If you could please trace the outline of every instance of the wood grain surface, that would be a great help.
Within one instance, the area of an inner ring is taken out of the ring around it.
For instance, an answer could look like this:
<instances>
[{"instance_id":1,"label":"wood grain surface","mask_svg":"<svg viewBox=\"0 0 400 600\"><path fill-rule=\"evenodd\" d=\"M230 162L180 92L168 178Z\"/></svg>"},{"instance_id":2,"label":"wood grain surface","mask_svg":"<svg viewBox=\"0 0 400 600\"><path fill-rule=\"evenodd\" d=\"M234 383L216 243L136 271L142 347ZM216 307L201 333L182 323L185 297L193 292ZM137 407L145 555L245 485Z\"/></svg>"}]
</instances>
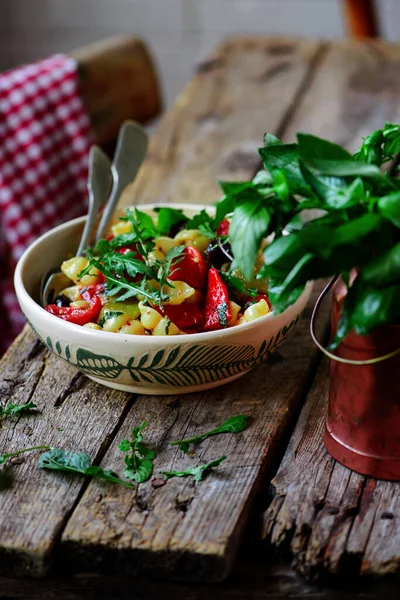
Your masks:
<instances>
[{"instance_id":1,"label":"wood grain surface","mask_svg":"<svg viewBox=\"0 0 400 600\"><path fill-rule=\"evenodd\" d=\"M38 445L49 445L59 448L86 452L97 462L113 439L123 417L130 405L130 395L119 392L110 393L108 389L95 384L72 368L62 363L47 351L27 327L0 363L1 398L3 403L23 404L31 400L37 405L40 412L16 418L11 417L3 418L0 424L0 449L9 452ZM7 463L0 472L0 573L35 576L43 575L49 569L52 550L67 519L87 483L84 478L46 472L38 468L38 453L32 452Z\"/></svg>"},{"instance_id":2,"label":"wood grain surface","mask_svg":"<svg viewBox=\"0 0 400 600\"><path fill-rule=\"evenodd\" d=\"M251 37L230 40L218 47L210 58L198 66L197 73L162 120L150 143L149 153L138 175L136 182L126 190L120 201L120 207L136 203L164 201L202 203L211 203L217 200L221 193L217 183L218 179L239 180L251 177L260 164L257 148L262 145L263 134L267 131L279 133L283 130L321 54L323 46L317 42L307 42Z\"/></svg>"},{"instance_id":3,"label":"wood grain surface","mask_svg":"<svg viewBox=\"0 0 400 600\"><path fill-rule=\"evenodd\" d=\"M368 575L398 575L400 571L400 483L377 481L354 473L331 458L325 450L322 441L329 389L328 361L324 361L315 380L279 470L272 482L275 492L275 496L263 519L263 533L273 547L282 552L290 552L295 567L302 573L315 579L332 575L341 575L344 579L357 574Z\"/></svg>"},{"instance_id":4,"label":"wood grain surface","mask_svg":"<svg viewBox=\"0 0 400 600\"><path fill-rule=\"evenodd\" d=\"M182 470L193 462L202 464L226 454L227 460L203 482L195 483L191 480L171 479L163 487L154 487L154 480L139 485L135 493L115 486L106 489L92 482L71 517L62 536L62 549L77 570L98 570L129 574L156 570L168 578L205 580L223 579L232 564L253 501L281 450L280 446L297 405L306 391L309 378L315 368L317 353L308 335L309 310L278 355L235 382L215 390L178 397L138 397L118 434L119 438L129 437L130 429L145 420L149 423L149 432L146 438L158 454L155 464L155 476L165 470ZM194 449L189 457L170 445L170 441L207 431L234 414L250 415L250 425L242 434L213 437ZM121 469L121 455L114 443L105 457L104 462L117 471ZM325 328L328 317L327 310L321 321L320 331Z\"/></svg>"}]
</instances>

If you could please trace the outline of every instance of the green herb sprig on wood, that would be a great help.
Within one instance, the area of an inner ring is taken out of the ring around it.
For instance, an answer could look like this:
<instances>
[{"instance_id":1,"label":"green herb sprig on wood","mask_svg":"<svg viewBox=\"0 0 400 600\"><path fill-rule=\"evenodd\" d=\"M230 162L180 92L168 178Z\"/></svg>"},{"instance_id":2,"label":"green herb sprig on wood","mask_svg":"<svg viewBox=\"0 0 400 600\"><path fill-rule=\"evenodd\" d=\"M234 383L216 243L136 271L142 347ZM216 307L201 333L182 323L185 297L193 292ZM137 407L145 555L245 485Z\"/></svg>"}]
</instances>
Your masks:
<instances>
[{"instance_id":1,"label":"green herb sprig on wood","mask_svg":"<svg viewBox=\"0 0 400 600\"><path fill-rule=\"evenodd\" d=\"M181 440L176 440L171 442L171 446L178 446L182 452L187 453L189 449L190 444L198 444L210 437L224 433L238 433L242 431L246 428L248 417L247 415L238 415L229 418L219 426L209 431L190 438L188 438Z\"/></svg>"}]
</instances>

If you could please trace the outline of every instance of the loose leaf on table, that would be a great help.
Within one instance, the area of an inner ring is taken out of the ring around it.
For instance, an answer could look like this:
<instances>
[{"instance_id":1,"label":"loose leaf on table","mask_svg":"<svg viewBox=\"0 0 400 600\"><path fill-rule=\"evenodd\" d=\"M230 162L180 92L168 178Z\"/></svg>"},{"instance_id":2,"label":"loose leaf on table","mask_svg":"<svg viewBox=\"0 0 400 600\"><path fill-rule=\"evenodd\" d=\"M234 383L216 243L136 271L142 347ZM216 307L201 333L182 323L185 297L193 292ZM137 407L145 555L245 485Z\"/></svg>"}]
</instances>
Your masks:
<instances>
[{"instance_id":1,"label":"loose leaf on table","mask_svg":"<svg viewBox=\"0 0 400 600\"><path fill-rule=\"evenodd\" d=\"M152 474L153 470L153 461L156 456L155 452L144 444L143 443L143 432L147 425L145 421L140 426L132 429L132 440L122 440L118 447L120 451L126 453L124 460L126 468L124 474L124 476L138 483L148 480Z\"/></svg>"},{"instance_id":2,"label":"loose leaf on table","mask_svg":"<svg viewBox=\"0 0 400 600\"><path fill-rule=\"evenodd\" d=\"M85 452L74 452L52 448L40 456L39 461L39 466L44 469L74 473L87 476L91 476L95 478L104 480L122 485L126 487L133 488L132 484L121 479L113 472L91 464L90 458Z\"/></svg>"},{"instance_id":3,"label":"loose leaf on table","mask_svg":"<svg viewBox=\"0 0 400 600\"><path fill-rule=\"evenodd\" d=\"M168 478L175 477L184 477L193 476L194 481L201 481L206 473L218 466L226 459L226 456L222 456L217 459L211 461L204 465L200 465L195 467L190 467L184 471L169 471L163 472L163 475Z\"/></svg>"},{"instance_id":4,"label":"loose leaf on table","mask_svg":"<svg viewBox=\"0 0 400 600\"><path fill-rule=\"evenodd\" d=\"M26 412L35 411L37 410L37 405L31 401L23 405L9 404L4 408L0 407L0 417L7 416L17 416L21 415Z\"/></svg>"},{"instance_id":5,"label":"loose leaf on table","mask_svg":"<svg viewBox=\"0 0 400 600\"><path fill-rule=\"evenodd\" d=\"M191 443L200 443L209 437L223 433L238 433L244 430L246 427L248 419L248 415L238 415L229 418L219 426L209 431L190 438L188 438L181 440L176 440L171 443L172 447L178 445L182 452L187 453Z\"/></svg>"}]
</instances>

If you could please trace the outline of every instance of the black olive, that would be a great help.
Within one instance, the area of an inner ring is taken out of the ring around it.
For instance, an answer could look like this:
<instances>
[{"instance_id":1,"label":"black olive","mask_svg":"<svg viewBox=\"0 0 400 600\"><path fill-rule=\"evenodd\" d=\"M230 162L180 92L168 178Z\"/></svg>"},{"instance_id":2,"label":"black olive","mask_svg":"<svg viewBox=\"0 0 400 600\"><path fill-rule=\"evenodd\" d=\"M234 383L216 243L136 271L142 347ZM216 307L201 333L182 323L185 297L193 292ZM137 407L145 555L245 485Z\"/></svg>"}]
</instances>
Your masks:
<instances>
[{"instance_id":1,"label":"black olive","mask_svg":"<svg viewBox=\"0 0 400 600\"><path fill-rule=\"evenodd\" d=\"M231 262L232 251L230 242L226 241L222 244L222 248L214 241L208 245L206 251L206 255L211 266L220 269L224 263Z\"/></svg>"},{"instance_id":2,"label":"black olive","mask_svg":"<svg viewBox=\"0 0 400 600\"><path fill-rule=\"evenodd\" d=\"M177 222L171 227L171 228L168 234L169 237L176 237L174 236L185 228L187 220L185 219L182 220Z\"/></svg>"},{"instance_id":3,"label":"black olive","mask_svg":"<svg viewBox=\"0 0 400 600\"><path fill-rule=\"evenodd\" d=\"M58 294L54 300L54 304L55 304L60 307L67 307L70 305L71 301L68 297L63 294Z\"/></svg>"}]
</instances>

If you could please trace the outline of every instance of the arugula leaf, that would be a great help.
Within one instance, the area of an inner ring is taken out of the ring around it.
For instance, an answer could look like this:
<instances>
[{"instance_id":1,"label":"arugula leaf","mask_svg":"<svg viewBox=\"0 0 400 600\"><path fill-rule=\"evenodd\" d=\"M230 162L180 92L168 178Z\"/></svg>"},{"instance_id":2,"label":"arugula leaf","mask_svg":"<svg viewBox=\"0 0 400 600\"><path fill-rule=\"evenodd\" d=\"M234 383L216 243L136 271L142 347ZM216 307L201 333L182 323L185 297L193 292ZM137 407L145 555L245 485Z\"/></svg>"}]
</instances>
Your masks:
<instances>
[{"instance_id":1,"label":"arugula leaf","mask_svg":"<svg viewBox=\"0 0 400 600\"><path fill-rule=\"evenodd\" d=\"M211 461L204 465L200 465L195 467L190 467L184 471L167 471L162 473L166 478L177 477L182 477L193 476L194 481L201 481L206 473L212 469L220 465L222 461L226 459L226 456L222 456L217 459Z\"/></svg>"},{"instance_id":2,"label":"arugula leaf","mask_svg":"<svg viewBox=\"0 0 400 600\"><path fill-rule=\"evenodd\" d=\"M143 430L146 428L147 424L144 420L141 425L132 429L132 440L122 440L118 447L120 451L127 453L124 459L126 468L124 474L124 476L139 483L143 482L149 479L153 471L153 461L156 456L155 452L143 444Z\"/></svg>"},{"instance_id":3,"label":"arugula leaf","mask_svg":"<svg viewBox=\"0 0 400 600\"><path fill-rule=\"evenodd\" d=\"M158 234L162 236L168 235L171 229L174 225L181 224L186 224L189 220L187 216L185 216L181 210L171 208L167 207L161 207L158 211L158 217L157 224Z\"/></svg>"},{"instance_id":4,"label":"arugula leaf","mask_svg":"<svg viewBox=\"0 0 400 600\"><path fill-rule=\"evenodd\" d=\"M39 445L41 446L36 446L18 450L10 453L4 453L0 455L0 465L10 458L18 456L24 453L39 450L46 450L50 449L50 446L46 445Z\"/></svg>"},{"instance_id":5,"label":"arugula leaf","mask_svg":"<svg viewBox=\"0 0 400 600\"><path fill-rule=\"evenodd\" d=\"M33 411L37 409L37 405L31 401L23 405L9 404L4 408L0 407L0 417L14 415L12 416L17 416L21 415L25 412Z\"/></svg>"},{"instance_id":6,"label":"arugula leaf","mask_svg":"<svg viewBox=\"0 0 400 600\"><path fill-rule=\"evenodd\" d=\"M187 453L190 444L195 443L197 444L212 436L224 433L237 433L243 431L246 427L248 419L248 415L238 415L229 418L217 427L209 431L199 435L181 440L176 440L170 443L173 446L178 446L182 452Z\"/></svg>"},{"instance_id":7,"label":"arugula leaf","mask_svg":"<svg viewBox=\"0 0 400 600\"><path fill-rule=\"evenodd\" d=\"M233 255L244 275L248 280L251 278L253 269L260 246L261 241L265 236L267 232L270 220L270 216L261 198L256 201L247 201L237 207L234 211L229 230Z\"/></svg>"},{"instance_id":8,"label":"arugula leaf","mask_svg":"<svg viewBox=\"0 0 400 600\"><path fill-rule=\"evenodd\" d=\"M96 478L101 479L122 485L133 489L133 485L119 478L116 474L109 470L105 470L97 466L91 465L89 456L83 452L76 452L61 450L52 448L40 456L39 461L39 467L44 469L75 473Z\"/></svg>"}]
</instances>

